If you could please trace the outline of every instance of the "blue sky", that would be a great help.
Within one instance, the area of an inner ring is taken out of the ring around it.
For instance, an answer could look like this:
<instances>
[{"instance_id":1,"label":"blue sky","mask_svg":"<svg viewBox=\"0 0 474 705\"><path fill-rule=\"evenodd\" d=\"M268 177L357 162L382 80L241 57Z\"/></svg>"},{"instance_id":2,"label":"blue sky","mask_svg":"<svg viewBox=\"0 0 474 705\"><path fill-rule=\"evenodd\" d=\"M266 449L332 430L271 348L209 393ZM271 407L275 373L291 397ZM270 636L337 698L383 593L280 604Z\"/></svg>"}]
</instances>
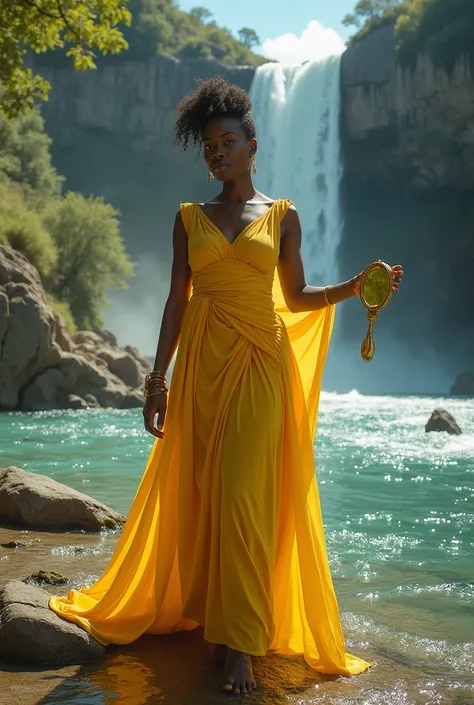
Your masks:
<instances>
[{"instance_id":1,"label":"blue sky","mask_svg":"<svg viewBox=\"0 0 474 705\"><path fill-rule=\"evenodd\" d=\"M204 6L212 12L217 23L230 29L235 33L243 26L251 27L256 31L262 42L263 53L274 58L285 61L299 61L308 58L317 58L321 55L335 52L352 32L343 26L341 21L345 14L353 10L356 0L295 0L291 3L280 0L197 0L177 0L180 7L187 11L196 6ZM316 55L311 54L312 48L316 51Z\"/></svg>"}]
</instances>

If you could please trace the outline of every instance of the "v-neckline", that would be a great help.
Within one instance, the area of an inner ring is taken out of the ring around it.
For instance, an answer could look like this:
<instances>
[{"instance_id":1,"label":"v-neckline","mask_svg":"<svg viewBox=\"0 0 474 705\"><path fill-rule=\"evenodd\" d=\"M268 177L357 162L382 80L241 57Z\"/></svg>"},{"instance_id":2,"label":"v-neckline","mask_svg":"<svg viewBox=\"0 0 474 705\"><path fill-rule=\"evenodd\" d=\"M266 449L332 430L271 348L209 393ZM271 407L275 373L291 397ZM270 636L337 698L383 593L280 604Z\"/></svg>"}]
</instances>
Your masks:
<instances>
[{"instance_id":1,"label":"v-neckline","mask_svg":"<svg viewBox=\"0 0 474 705\"><path fill-rule=\"evenodd\" d=\"M223 232L217 225L205 212L199 203L195 204L204 218L225 241L229 247L233 247L242 236L255 224L268 215L278 201L274 200L268 208L267 211L261 214L245 226L232 241L227 238Z\"/></svg>"}]
</instances>

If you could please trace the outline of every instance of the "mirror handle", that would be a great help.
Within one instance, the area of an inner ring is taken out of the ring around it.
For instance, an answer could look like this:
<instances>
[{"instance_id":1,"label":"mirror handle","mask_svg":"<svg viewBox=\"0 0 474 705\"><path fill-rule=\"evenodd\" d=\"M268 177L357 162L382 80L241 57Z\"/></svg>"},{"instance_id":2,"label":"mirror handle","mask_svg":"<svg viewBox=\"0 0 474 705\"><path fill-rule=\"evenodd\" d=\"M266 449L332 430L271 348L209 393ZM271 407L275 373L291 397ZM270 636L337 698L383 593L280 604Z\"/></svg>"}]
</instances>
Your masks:
<instances>
[{"instance_id":1,"label":"mirror handle","mask_svg":"<svg viewBox=\"0 0 474 705\"><path fill-rule=\"evenodd\" d=\"M377 319L378 315L376 311L367 310L367 319L369 320L369 324L367 332L361 346L361 356L364 361L369 362L371 361L374 355L375 351L375 346L373 336L373 328L374 324Z\"/></svg>"}]
</instances>

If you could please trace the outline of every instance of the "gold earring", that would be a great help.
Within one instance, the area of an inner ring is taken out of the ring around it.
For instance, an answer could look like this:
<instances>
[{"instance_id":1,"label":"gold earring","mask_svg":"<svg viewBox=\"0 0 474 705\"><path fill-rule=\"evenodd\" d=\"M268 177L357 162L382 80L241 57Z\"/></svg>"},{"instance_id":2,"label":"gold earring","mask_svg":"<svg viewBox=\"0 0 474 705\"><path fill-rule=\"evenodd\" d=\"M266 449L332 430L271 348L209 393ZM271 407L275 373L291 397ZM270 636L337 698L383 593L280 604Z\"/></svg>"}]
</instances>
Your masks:
<instances>
[{"instance_id":1,"label":"gold earring","mask_svg":"<svg viewBox=\"0 0 474 705\"><path fill-rule=\"evenodd\" d=\"M249 169L254 176L257 173L255 156L251 156L249 160Z\"/></svg>"},{"instance_id":2,"label":"gold earring","mask_svg":"<svg viewBox=\"0 0 474 705\"><path fill-rule=\"evenodd\" d=\"M207 179L208 183L212 183L211 182L214 178L214 177L211 171L209 170L208 169L208 174Z\"/></svg>"}]
</instances>

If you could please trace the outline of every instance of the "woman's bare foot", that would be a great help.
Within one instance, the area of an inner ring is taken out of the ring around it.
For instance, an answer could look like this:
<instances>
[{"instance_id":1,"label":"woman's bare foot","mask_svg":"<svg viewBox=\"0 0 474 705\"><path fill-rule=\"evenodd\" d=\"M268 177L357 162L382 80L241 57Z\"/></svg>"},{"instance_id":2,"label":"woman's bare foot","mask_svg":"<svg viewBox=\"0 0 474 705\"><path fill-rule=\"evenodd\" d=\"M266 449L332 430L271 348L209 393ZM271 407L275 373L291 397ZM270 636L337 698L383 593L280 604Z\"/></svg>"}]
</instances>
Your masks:
<instances>
[{"instance_id":1,"label":"woman's bare foot","mask_svg":"<svg viewBox=\"0 0 474 705\"><path fill-rule=\"evenodd\" d=\"M211 652L211 659L212 663L217 663L215 664L224 665L225 661L227 655L228 647L222 644L213 644L210 650Z\"/></svg>"},{"instance_id":2,"label":"woman's bare foot","mask_svg":"<svg viewBox=\"0 0 474 705\"><path fill-rule=\"evenodd\" d=\"M256 684L253 673L251 657L247 654L228 648L227 656L225 661L224 678L222 686L222 690L227 693L232 693L236 694L252 692L256 688Z\"/></svg>"}]
</instances>

